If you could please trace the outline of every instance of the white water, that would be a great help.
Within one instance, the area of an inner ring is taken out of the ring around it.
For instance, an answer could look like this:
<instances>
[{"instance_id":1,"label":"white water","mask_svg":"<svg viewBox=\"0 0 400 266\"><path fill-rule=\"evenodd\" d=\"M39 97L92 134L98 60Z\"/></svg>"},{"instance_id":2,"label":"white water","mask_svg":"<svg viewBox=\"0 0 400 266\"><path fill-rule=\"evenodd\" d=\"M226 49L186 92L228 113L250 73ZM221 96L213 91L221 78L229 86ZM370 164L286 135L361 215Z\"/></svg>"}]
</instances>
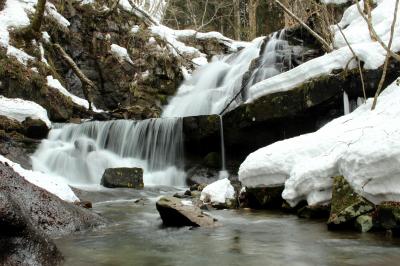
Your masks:
<instances>
[{"instance_id":1,"label":"white water","mask_svg":"<svg viewBox=\"0 0 400 266\"><path fill-rule=\"evenodd\" d=\"M212 62L196 70L191 77L186 80L179 88L177 94L171 99L169 104L164 108L163 117L179 117L214 114L219 114L241 90L243 85L247 88L258 82L281 73L284 69L284 63L288 61L290 66L292 49L284 38L284 31L273 34L266 44L261 56L260 51L263 45L265 38L263 37L255 39L250 46L237 53L221 57L215 57ZM259 67L254 70L250 75L247 84L243 84L243 77L248 71L253 60L260 56ZM244 92L231 103L230 110L245 100L245 92Z\"/></svg>"},{"instance_id":2,"label":"white water","mask_svg":"<svg viewBox=\"0 0 400 266\"><path fill-rule=\"evenodd\" d=\"M181 119L151 119L137 122L124 120L104 122L90 122L79 125L71 124L64 125L50 131L48 139L42 142L39 148L32 157L33 169L47 173L51 173L65 177L72 184L76 185L99 184L105 169L119 167L139 167L144 169L144 185L162 185L183 186L185 182L185 175L183 171L183 147L182 124Z\"/></svg>"}]
</instances>

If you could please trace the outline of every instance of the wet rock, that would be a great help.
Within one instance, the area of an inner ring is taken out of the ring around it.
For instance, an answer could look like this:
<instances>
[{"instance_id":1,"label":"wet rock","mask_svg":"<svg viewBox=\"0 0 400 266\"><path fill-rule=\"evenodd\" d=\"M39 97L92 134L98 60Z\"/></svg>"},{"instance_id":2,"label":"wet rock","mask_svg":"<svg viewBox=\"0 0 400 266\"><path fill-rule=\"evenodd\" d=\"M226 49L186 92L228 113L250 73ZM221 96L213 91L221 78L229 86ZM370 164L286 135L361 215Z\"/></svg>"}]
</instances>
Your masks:
<instances>
[{"instance_id":1,"label":"wet rock","mask_svg":"<svg viewBox=\"0 0 400 266\"><path fill-rule=\"evenodd\" d=\"M219 153L215 152L210 152L204 157L203 161L203 165L208 168L215 169L221 169L221 156Z\"/></svg>"},{"instance_id":2,"label":"wet rock","mask_svg":"<svg viewBox=\"0 0 400 266\"><path fill-rule=\"evenodd\" d=\"M217 220L202 212L201 209L192 205L186 205L179 199L172 197L163 197L157 201L156 206L157 209L165 226L174 227L192 226L195 227L212 227L216 226L216 221Z\"/></svg>"},{"instance_id":3,"label":"wet rock","mask_svg":"<svg viewBox=\"0 0 400 266\"><path fill-rule=\"evenodd\" d=\"M81 201L73 203L77 206L87 209L91 209L93 206L92 207L92 202L88 201Z\"/></svg>"},{"instance_id":4,"label":"wet rock","mask_svg":"<svg viewBox=\"0 0 400 266\"><path fill-rule=\"evenodd\" d=\"M28 182L16 173L7 165L0 162L0 265L58 265L61 260L61 255L50 238L58 237L91 228L105 223L104 219L97 215L87 210L66 202L44 190Z\"/></svg>"},{"instance_id":5,"label":"wet rock","mask_svg":"<svg viewBox=\"0 0 400 266\"><path fill-rule=\"evenodd\" d=\"M143 169L139 168L107 168L104 173L101 180L101 185L110 188L130 188L141 189L144 187L143 178Z\"/></svg>"},{"instance_id":6,"label":"wet rock","mask_svg":"<svg viewBox=\"0 0 400 266\"><path fill-rule=\"evenodd\" d=\"M281 195L284 188L282 185L278 187L268 187L246 188L245 192L241 196L241 202L243 207L249 207L255 209L274 209L279 208L283 205L283 200Z\"/></svg>"},{"instance_id":7,"label":"wet rock","mask_svg":"<svg viewBox=\"0 0 400 266\"><path fill-rule=\"evenodd\" d=\"M330 211L330 206L324 206L320 205L310 206L306 205L308 206L303 206L303 207L297 210L297 213L298 217L302 218L311 219L325 219L329 217Z\"/></svg>"},{"instance_id":8,"label":"wet rock","mask_svg":"<svg viewBox=\"0 0 400 266\"><path fill-rule=\"evenodd\" d=\"M356 193L350 185L343 176L339 176L334 178L333 190L332 195L331 206L331 210L329 218L328 223L329 228L334 228L340 226L344 226L353 221L359 216L370 212L374 209L374 205Z\"/></svg>"},{"instance_id":9,"label":"wet rock","mask_svg":"<svg viewBox=\"0 0 400 266\"><path fill-rule=\"evenodd\" d=\"M398 235L400 235L400 203L398 202L382 202L377 208L377 222L380 227L386 230L392 230L393 234Z\"/></svg>"},{"instance_id":10,"label":"wet rock","mask_svg":"<svg viewBox=\"0 0 400 266\"><path fill-rule=\"evenodd\" d=\"M197 185L207 185L212 183L218 180L219 178L219 171L217 170L201 166L197 166L193 167L187 171L186 179L186 183L190 186Z\"/></svg>"},{"instance_id":11,"label":"wet rock","mask_svg":"<svg viewBox=\"0 0 400 266\"><path fill-rule=\"evenodd\" d=\"M33 119L28 117L22 122L23 128L24 126L25 135L28 137L36 139L41 139L46 138L49 131L50 130L45 123L41 120L37 119Z\"/></svg>"},{"instance_id":12,"label":"wet rock","mask_svg":"<svg viewBox=\"0 0 400 266\"><path fill-rule=\"evenodd\" d=\"M362 233L370 231L373 227L373 217L370 215L362 215L358 217L357 218L354 225L357 230Z\"/></svg>"}]
</instances>

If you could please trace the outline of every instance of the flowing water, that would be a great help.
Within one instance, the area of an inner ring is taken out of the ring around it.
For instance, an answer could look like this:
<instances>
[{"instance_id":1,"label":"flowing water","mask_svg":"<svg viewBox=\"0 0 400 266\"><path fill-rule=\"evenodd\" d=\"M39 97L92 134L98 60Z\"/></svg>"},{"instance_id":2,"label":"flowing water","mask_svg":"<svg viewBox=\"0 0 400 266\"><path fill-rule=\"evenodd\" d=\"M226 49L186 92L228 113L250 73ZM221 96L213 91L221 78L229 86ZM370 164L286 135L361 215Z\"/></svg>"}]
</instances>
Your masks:
<instances>
[{"instance_id":1,"label":"flowing water","mask_svg":"<svg viewBox=\"0 0 400 266\"><path fill-rule=\"evenodd\" d=\"M285 31L273 33L270 38L257 38L247 47L238 53L214 58L212 62L196 70L190 78L183 82L176 94L165 108L163 113L163 117L178 117L213 114L218 114L234 99L230 107L233 108L245 100L245 91L239 96L241 90L249 87L260 81L261 81L287 70L285 66L291 69L292 53L301 53L301 48L297 46L290 46L285 39ZM250 67L254 59L259 58L258 67L251 69ZM250 77L244 85L244 76L250 70Z\"/></svg>"},{"instance_id":2,"label":"flowing water","mask_svg":"<svg viewBox=\"0 0 400 266\"><path fill-rule=\"evenodd\" d=\"M151 119L137 122L124 120L103 122L89 122L78 125L73 124L61 125L51 130L47 139L42 142L39 148L32 157L33 169L47 173L59 175L67 179L69 183L83 185L100 184L100 180L105 169L119 167L139 167L144 169L144 185L160 185L183 186L185 182L185 175L183 171L183 146L182 123L181 119Z\"/></svg>"},{"instance_id":3,"label":"flowing water","mask_svg":"<svg viewBox=\"0 0 400 266\"><path fill-rule=\"evenodd\" d=\"M384 235L369 233L364 234L353 232L329 232L324 221L311 221L282 213L242 210L212 211L211 215L217 217L222 226L211 229L198 228L193 230L189 228L173 229L164 228L155 208L155 200L159 195L173 194L174 190L163 188L148 188L143 191L107 190L86 193L83 198L94 201L94 210L110 220L111 225L88 232L80 233L56 240L58 246L66 258L66 265L82 266L103 265L200 265L238 266L249 265L363 265L373 265L378 266L397 265L400 260L400 244L398 240L386 239ZM135 203L135 199L144 199Z\"/></svg>"}]
</instances>

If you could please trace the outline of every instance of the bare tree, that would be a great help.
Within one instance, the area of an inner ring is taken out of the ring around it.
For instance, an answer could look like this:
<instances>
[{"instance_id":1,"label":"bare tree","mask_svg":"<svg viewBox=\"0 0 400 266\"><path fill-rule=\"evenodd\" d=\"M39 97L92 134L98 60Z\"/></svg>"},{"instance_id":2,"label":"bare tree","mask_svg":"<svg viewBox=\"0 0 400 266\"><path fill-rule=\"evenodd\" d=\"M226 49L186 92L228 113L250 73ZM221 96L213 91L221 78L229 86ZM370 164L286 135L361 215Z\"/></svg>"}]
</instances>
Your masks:
<instances>
[{"instance_id":1,"label":"bare tree","mask_svg":"<svg viewBox=\"0 0 400 266\"><path fill-rule=\"evenodd\" d=\"M256 38L257 32L257 9L259 5L260 1L258 0L249 0L248 6L249 5L248 9L249 9L248 13L249 19L249 39L253 39Z\"/></svg>"}]
</instances>

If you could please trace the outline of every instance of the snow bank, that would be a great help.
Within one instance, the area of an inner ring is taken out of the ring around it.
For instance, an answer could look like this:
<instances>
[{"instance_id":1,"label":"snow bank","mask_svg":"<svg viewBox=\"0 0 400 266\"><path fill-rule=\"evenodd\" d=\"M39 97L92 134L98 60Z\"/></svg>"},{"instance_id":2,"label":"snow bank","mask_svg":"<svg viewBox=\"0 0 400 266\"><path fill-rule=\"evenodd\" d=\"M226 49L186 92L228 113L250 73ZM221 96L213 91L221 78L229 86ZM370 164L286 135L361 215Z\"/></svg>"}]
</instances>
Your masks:
<instances>
[{"instance_id":1,"label":"snow bank","mask_svg":"<svg viewBox=\"0 0 400 266\"><path fill-rule=\"evenodd\" d=\"M233 187L228 179L229 178L225 178L217 181L207 186L202 190L200 199L204 202L219 203L226 203L226 200L233 199L235 198L235 192Z\"/></svg>"},{"instance_id":2,"label":"snow bank","mask_svg":"<svg viewBox=\"0 0 400 266\"><path fill-rule=\"evenodd\" d=\"M51 123L47 115L47 111L42 107L34 102L24 100L16 98L16 99L7 98L0 95L0 115L8 117L16 120L20 122L24 121L26 118L30 117L33 119L39 119L46 123L46 124L51 129Z\"/></svg>"},{"instance_id":3,"label":"snow bank","mask_svg":"<svg viewBox=\"0 0 400 266\"><path fill-rule=\"evenodd\" d=\"M58 79L54 79L53 76L47 76L47 85L57 90L64 95L71 98L71 99L74 103L87 109L89 108L89 104L88 101L70 93L69 91L64 88ZM92 108L94 112L103 112L102 110L98 109L92 104Z\"/></svg>"},{"instance_id":4,"label":"snow bank","mask_svg":"<svg viewBox=\"0 0 400 266\"><path fill-rule=\"evenodd\" d=\"M23 177L29 182L39 187L40 187L66 201L71 202L79 201L79 200L72 190L68 185L65 180L60 177L47 175L40 172L33 171L22 168L19 164L15 163L4 157L0 154L0 162L6 163L13 168L15 172L16 172Z\"/></svg>"},{"instance_id":5,"label":"snow bank","mask_svg":"<svg viewBox=\"0 0 400 266\"><path fill-rule=\"evenodd\" d=\"M332 177L339 175L343 175L356 191L371 201L377 204L387 200L400 201L400 129L398 125L400 114L400 88L395 82L383 92L379 98L377 107L374 111L370 111L372 99L370 99L352 113L334 120L316 132L278 142L258 150L248 156L239 168L239 178L245 186L252 187L285 184L285 188L282 195L292 206L303 200L307 200L309 205L328 203L331 197Z\"/></svg>"},{"instance_id":6,"label":"snow bank","mask_svg":"<svg viewBox=\"0 0 400 266\"><path fill-rule=\"evenodd\" d=\"M254 85L248 89L248 98L247 102L251 102L259 97L276 92L289 90L299 85L308 80L322 76L330 73L336 69L344 69L353 56L337 27L333 27L335 35L334 45L337 50L309 61L291 70L260 82ZM364 69L377 69L384 63L386 52L378 43L371 40L367 24L359 14L356 6L353 5L345 11L342 21L338 24L344 29L343 31L358 57L365 63ZM395 0L380 0L377 6L372 12L374 27L377 33L385 43L388 43L390 35L390 28L392 23ZM392 50L396 52L400 51L400 19L398 19L396 25L395 34L392 47ZM348 68L355 68L357 65L354 59L350 64Z\"/></svg>"}]
</instances>

